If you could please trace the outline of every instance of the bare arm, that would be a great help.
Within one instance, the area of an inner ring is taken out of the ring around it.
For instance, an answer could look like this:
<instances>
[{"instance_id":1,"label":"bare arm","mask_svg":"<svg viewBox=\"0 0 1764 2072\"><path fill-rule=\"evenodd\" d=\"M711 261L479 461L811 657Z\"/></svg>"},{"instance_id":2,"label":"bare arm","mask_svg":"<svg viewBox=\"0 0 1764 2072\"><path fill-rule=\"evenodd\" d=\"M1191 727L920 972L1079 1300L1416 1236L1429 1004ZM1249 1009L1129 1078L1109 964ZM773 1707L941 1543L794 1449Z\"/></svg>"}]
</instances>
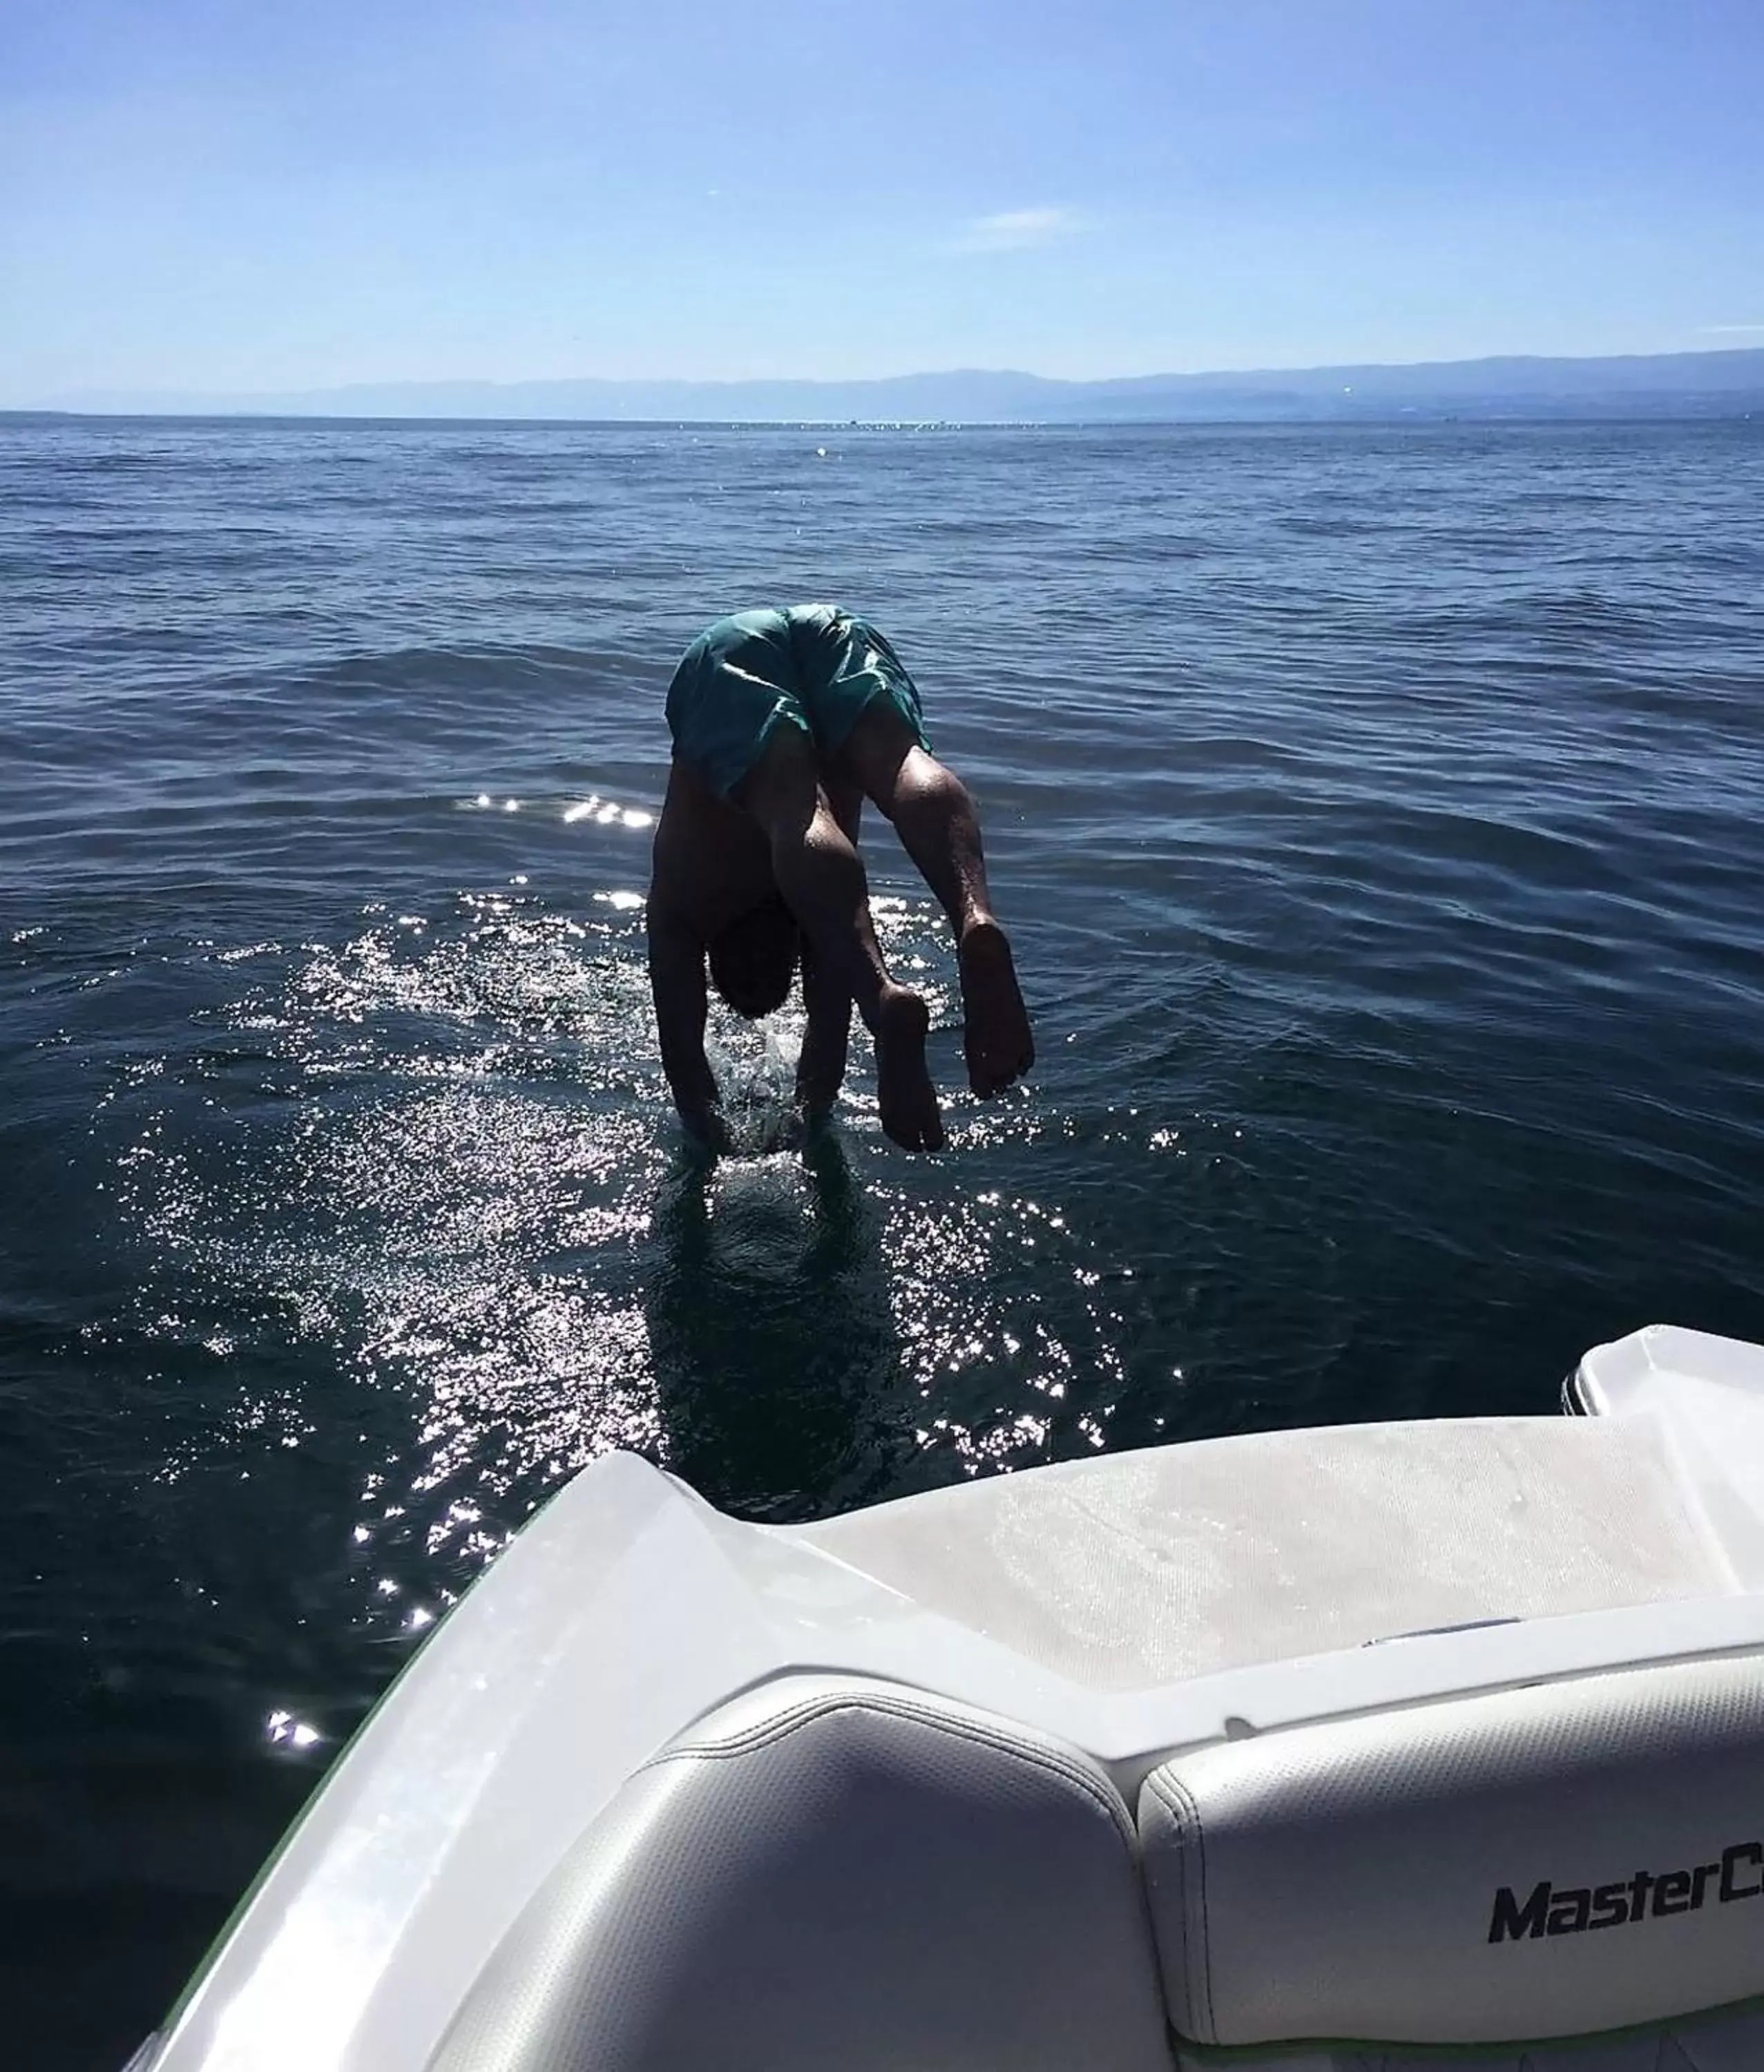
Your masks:
<instances>
[{"instance_id":1,"label":"bare arm","mask_svg":"<svg viewBox=\"0 0 1764 2072\"><path fill-rule=\"evenodd\" d=\"M718 1147L723 1135L717 1084L705 1052L704 1037L708 1010L704 944L697 932L652 893L648 914L648 964L663 1067L683 1124L698 1141Z\"/></svg>"}]
</instances>

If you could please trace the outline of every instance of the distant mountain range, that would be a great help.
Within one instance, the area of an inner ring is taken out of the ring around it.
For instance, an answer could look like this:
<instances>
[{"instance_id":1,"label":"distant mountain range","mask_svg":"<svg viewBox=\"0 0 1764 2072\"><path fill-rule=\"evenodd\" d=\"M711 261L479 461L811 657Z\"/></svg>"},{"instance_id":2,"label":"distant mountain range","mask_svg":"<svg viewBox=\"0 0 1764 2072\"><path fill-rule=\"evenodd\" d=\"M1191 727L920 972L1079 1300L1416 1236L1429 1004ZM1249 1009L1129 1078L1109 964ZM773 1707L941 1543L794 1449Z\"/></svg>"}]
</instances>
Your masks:
<instances>
[{"instance_id":1,"label":"distant mountain range","mask_svg":"<svg viewBox=\"0 0 1764 2072\"><path fill-rule=\"evenodd\" d=\"M726 382L583 380L360 384L299 393L250 394L89 393L61 397L46 407L79 413L446 419L848 422L1247 421L1764 415L1764 347L1700 352L1595 358L1505 357L1437 363L1152 376L1095 381L1063 381L1010 371L960 370L859 381L751 380Z\"/></svg>"}]
</instances>

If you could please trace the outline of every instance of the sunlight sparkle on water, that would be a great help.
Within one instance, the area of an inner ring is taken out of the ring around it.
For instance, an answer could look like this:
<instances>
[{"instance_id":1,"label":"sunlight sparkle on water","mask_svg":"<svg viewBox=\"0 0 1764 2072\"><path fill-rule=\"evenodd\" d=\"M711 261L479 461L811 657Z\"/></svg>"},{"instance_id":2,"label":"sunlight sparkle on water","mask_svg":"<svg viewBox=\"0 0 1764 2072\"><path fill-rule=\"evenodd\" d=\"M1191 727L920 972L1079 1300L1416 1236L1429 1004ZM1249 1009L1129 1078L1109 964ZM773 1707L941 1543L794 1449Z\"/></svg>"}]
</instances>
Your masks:
<instances>
[{"instance_id":1,"label":"sunlight sparkle on water","mask_svg":"<svg viewBox=\"0 0 1764 2072\"><path fill-rule=\"evenodd\" d=\"M336 1399L355 1390L364 1445L347 1519L352 1621L413 1641L569 1474L615 1447L676 1469L727 1507L857 1500L890 1444L935 1479L1007 1471L1101 1445L1123 1396L1127 1321L1110 1305L1108 1264L1074 1234L1051 1179L1020 1195L979 1165L972 1194L953 1191L948 1168L901 1159L876 1128L874 1065L860 1034L835 1141L817 1152L790 1107L801 1017L789 1012L756 1026L713 1009L713 1059L744 1154L695 1179L685 1166L660 1072L636 916L644 895L617 885L555 905L520 874L413 908L366 906L352 934L286 952L290 967L239 999L232 1022L299 1104L241 1109L252 1126L185 1162L165 1156L158 1110L142 1116L136 1162L122 1168L141 1227L230 1294L268 1304L314 1379L233 1394L205 1439L261 1483L267 1452L315 1428L309 1386ZM962 1089L953 999L937 1067L955 1137L969 1149L1029 1144L1052 1125L1030 1098L978 1105ZM877 907L890 955L928 965L934 1001L954 991L948 931L929 901L882 894Z\"/></svg>"},{"instance_id":2,"label":"sunlight sparkle on water","mask_svg":"<svg viewBox=\"0 0 1764 2072\"><path fill-rule=\"evenodd\" d=\"M288 1711L278 1709L270 1712L265 1720L265 1736L273 1745L304 1749L322 1742L324 1737L318 1729L306 1723L298 1720Z\"/></svg>"},{"instance_id":3,"label":"sunlight sparkle on water","mask_svg":"<svg viewBox=\"0 0 1764 2072\"><path fill-rule=\"evenodd\" d=\"M561 816L565 825L590 820L602 825L618 824L637 831L653 824L654 815L646 809L620 806L617 802L602 799L598 795L591 795L587 800L570 804Z\"/></svg>"}]
</instances>

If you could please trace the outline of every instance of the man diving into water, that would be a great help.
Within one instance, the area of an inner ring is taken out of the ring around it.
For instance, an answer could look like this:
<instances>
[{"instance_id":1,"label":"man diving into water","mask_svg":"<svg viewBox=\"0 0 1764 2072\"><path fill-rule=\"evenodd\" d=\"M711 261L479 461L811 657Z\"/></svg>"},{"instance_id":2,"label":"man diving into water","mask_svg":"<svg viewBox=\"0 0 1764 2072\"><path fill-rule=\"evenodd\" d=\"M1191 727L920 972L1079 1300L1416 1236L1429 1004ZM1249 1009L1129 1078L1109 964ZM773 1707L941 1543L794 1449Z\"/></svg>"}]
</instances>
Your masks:
<instances>
[{"instance_id":1,"label":"man diving into water","mask_svg":"<svg viewBox=\"0 0 1764 2072\"><path fill-rule=\"evenodd\" d=\"M720 1149L726 1141L717 1086L705 1051L708 980L736 1012L755 1019L781 1006L800 962L808 1024L797 1070L797 1094L812 1118L830 1109L844 1077L853 1003L874 1040L881 1125L893 1141L911 1150L940 1149L944 1132L924 1052L930 1017L923 999L890 977L876 940L857 840L866 797L887 817L956 931L969 1084L983 1097L1000 1092L1031 1067L1034 1043L1006 937L993 915L973 802L963 783L930 753L915 687L886 638L866 622L824 603L741 612L715 623L687 649L667 693L674 758L656 837L648 917L649 965L664 1067L684 1125L700 1141Z\"/></svg>"}]
</instances>

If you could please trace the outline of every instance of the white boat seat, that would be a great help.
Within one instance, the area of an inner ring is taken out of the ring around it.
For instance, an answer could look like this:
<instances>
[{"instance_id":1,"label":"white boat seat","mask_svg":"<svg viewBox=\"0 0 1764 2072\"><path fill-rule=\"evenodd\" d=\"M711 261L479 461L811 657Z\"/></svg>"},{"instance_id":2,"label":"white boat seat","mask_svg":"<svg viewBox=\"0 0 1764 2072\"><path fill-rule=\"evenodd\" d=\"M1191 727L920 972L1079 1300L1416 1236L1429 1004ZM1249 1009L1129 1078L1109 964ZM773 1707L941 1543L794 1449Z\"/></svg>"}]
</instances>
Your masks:
<instances>
[{"instance_id":1,"label":"white boat seat","mask_svg":"<svg viewBox=\"0 0 1764 2072\"><path fill-rule=\"evenodd\" d=\"M1172 2025L1179 2037L1203 2045L1263 2045L1331 2038L1365 2045L1514 2045L1673 2021L1764 1993L1764 1659L1752 1656L1608 1673L1216 1743L1166 1762L1147 1777L1138 1803L1144 1862Z\"/></svg>"},{"instance_id":2,"label":"white boat seat","mask_svg":"<svg viewBox=\"0 0 1764 2072\"><path fill-rule=\"evenodd\" d=\"M1044 1734L960 1704L865 1679L796 1675L770 1683L718 1709L635 1774L561 1861L496 1949L431 2059L434 2072L1170 2072L1171 2059L1132 1820L1112 1782L1089 1758Z\"/></svg>"}]
</instances>

